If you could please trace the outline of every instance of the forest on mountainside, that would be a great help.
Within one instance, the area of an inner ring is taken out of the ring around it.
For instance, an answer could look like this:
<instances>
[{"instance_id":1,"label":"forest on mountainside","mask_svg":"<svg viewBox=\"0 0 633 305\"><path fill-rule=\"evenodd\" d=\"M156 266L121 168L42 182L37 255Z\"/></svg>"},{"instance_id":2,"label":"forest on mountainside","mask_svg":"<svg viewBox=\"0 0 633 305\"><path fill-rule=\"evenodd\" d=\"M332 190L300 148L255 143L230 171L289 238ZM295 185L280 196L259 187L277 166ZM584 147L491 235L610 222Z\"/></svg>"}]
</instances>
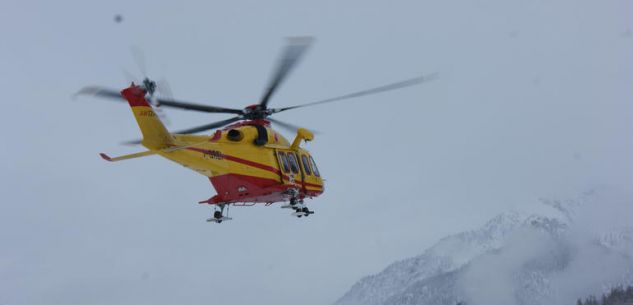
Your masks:
<instances>
[{"instance_id":1,"label":"forest on mountainside","mask_svg":"<svg viewBox=\"0 0 633 305\"><path fill-rule=\"evenodd\" d=\"M612 289L609 293L602 295L599 301L597 297L592 295L584 299L584 302L582 299L578 299L576 305L633 305L633 286L628 286L626 289L621 286Z\"/></svg>"}]
</instances>

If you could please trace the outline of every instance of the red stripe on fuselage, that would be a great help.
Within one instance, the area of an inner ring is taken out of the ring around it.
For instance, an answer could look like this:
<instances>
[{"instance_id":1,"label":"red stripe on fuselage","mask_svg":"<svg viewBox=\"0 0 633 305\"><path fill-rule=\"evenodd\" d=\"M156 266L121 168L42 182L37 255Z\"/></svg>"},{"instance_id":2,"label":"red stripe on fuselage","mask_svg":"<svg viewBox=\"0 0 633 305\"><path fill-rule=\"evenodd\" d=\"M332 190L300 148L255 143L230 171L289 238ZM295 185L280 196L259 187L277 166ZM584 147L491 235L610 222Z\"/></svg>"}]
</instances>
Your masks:
<instances>
[{"instance_id":1,"label":"red stripe on fuselage","mask_svg":"<svg viewBox=\"0 0 633 305\"><path fill-rule=\"evenodd\" d=\"M308 187L321 188L324 186L318 184L314 184L306 182L303 183Z\"/></svg>"},{"instance_id":2,"label":"red stripe on fuselage","mask_svg":"<svg viewBox=\"0 0 633 305\"><path fill-rule=\"evenodd\" d=\"M228 155L224 154L221 154L221 158L238 163L244 164L253 167L272 172L279 175L282 173L279 170L279 169L263 164L248 160ZM200 152L206 154L212 155L216 155L220 152L208 150L196 148L186 148L189 150Z\"/></svg>"},{"instance_id":3,"label":"red stripe on fuselage","mask_svg":"<svg viewBox=\"0 0 633 305\"><path fill-rule=\"evenodd\" d=\"M282 173L279 169L263 164L229 155L219 153L218 151L214 151L197 148L189 147L188 150L199 152L210 155L216 155L221 154L222 158L230 161L250 166L264 170L272 172L278 175L282 175ZM305 186L317 188L322 188L323 186L318 184L314 184L306 182L302 182ZM289 177L287 175L283 175L285 180L289 180Z\"/></svg>"},{"instance_id":4,"label":"red stripe on fuselage","mask_svg":"<svg viewBox=\"0 0 633 305\"><path fill-rule=\"evenodd\" d=\"M231 161L247 165L272 172L277 174L280 175L281 173L279 169L266 165L255 162L249 160L243 159L228 155L224 155L224 158L230 161Z\"/></svg>"}]
</instances>

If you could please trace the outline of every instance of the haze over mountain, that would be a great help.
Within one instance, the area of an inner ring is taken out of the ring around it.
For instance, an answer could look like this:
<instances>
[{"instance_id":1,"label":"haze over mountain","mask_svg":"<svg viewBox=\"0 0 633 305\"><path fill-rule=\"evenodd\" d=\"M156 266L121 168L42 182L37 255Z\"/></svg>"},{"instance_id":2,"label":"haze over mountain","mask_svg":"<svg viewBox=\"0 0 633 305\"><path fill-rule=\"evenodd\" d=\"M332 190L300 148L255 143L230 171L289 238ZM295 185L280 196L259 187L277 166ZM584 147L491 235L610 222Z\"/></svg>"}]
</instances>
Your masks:
<instances>
[{"instance_id":1,"label":"haze over mountain","mask_svg":"<svg viewBox=\"0 0 633 305\"><path fill-rule=\"evenodd\" d=\"M446 237L417 256L393 263L378 274L365 277L355 284L335 305L365 304L369 305L440 304L453 305L459 303L487 305L495 304L518 305L573 304L577 299L590 293L598 294L617 285L633 283L633 224L627 219L632 202L630 196L601 192L587 192L578 200L561 201L541 199L542 203L549 208L540 214L504 213L493 218L480 228Z\"/></svg>"}]
</instances>

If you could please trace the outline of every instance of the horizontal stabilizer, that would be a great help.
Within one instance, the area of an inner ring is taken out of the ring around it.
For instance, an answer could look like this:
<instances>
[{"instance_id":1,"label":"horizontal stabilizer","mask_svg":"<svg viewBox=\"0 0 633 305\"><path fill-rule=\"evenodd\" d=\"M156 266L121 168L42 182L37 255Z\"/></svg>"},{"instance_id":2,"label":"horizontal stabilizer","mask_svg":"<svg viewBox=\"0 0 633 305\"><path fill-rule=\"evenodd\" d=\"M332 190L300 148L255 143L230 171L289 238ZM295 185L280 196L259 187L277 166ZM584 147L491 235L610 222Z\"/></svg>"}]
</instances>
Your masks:
<instances>
[{"instance_id":1,"label":"horizontal stabilizer","mask_svg":"<svg viewBox=\"0 0 633 305\"><path fill-rule=\"evenodd\" d=\"M164 153L168 153L188 148L206 144L209 145L209 141L203 141L180 146L174 146L158 150L152 150L131 154L121 156L113 158L104 153L100 153L101 158L107 161L113 162L130 159L148 156L156 154L163 152Z\"/></svg>"},{"instance_id":2,"label":"horizontal stabilizer","mask_svg":"<svg viewBox=\"0 0 633 305\"><path fill-rule=\"evenodd\" d=\"M103 159L107 161L114 162L123 160L136 158L143 157L156 154L160 151L157 150L155 151L148 151L131 154L121 156L113 158L104 153L100 153L100 155Z\"/></svg>"}]
</instances>

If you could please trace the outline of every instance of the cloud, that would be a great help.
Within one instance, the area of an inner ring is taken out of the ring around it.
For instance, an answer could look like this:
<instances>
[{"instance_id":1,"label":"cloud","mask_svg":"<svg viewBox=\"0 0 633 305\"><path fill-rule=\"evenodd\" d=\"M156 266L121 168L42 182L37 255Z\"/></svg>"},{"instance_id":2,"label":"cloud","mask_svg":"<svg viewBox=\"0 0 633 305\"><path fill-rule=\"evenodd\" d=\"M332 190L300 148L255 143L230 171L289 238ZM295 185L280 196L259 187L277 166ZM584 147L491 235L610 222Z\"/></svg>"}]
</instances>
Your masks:
<instances>
[{"instance_id":1,"label":"cloud","mask_svg":"<svg viewBox=\"0 0 633 305\"><path fill-rule=\"evenodd\" d=\"M608 190L594 193L573 209L573 217L563 231L556 231L534 219L509 236L500 250L480 256L468 265L458 284L468 304L479 305L501 304L510 305L527 304L527 300L541 304L573 304L577 298L593 294L599 294L613 286L625 283L632 279L633 263L631 256L633 249L631 222L626 219L633 211L632 197L625 191ZM542 221L550 221L554 219L541 218Z\"/></svg>"}]
</instances>

